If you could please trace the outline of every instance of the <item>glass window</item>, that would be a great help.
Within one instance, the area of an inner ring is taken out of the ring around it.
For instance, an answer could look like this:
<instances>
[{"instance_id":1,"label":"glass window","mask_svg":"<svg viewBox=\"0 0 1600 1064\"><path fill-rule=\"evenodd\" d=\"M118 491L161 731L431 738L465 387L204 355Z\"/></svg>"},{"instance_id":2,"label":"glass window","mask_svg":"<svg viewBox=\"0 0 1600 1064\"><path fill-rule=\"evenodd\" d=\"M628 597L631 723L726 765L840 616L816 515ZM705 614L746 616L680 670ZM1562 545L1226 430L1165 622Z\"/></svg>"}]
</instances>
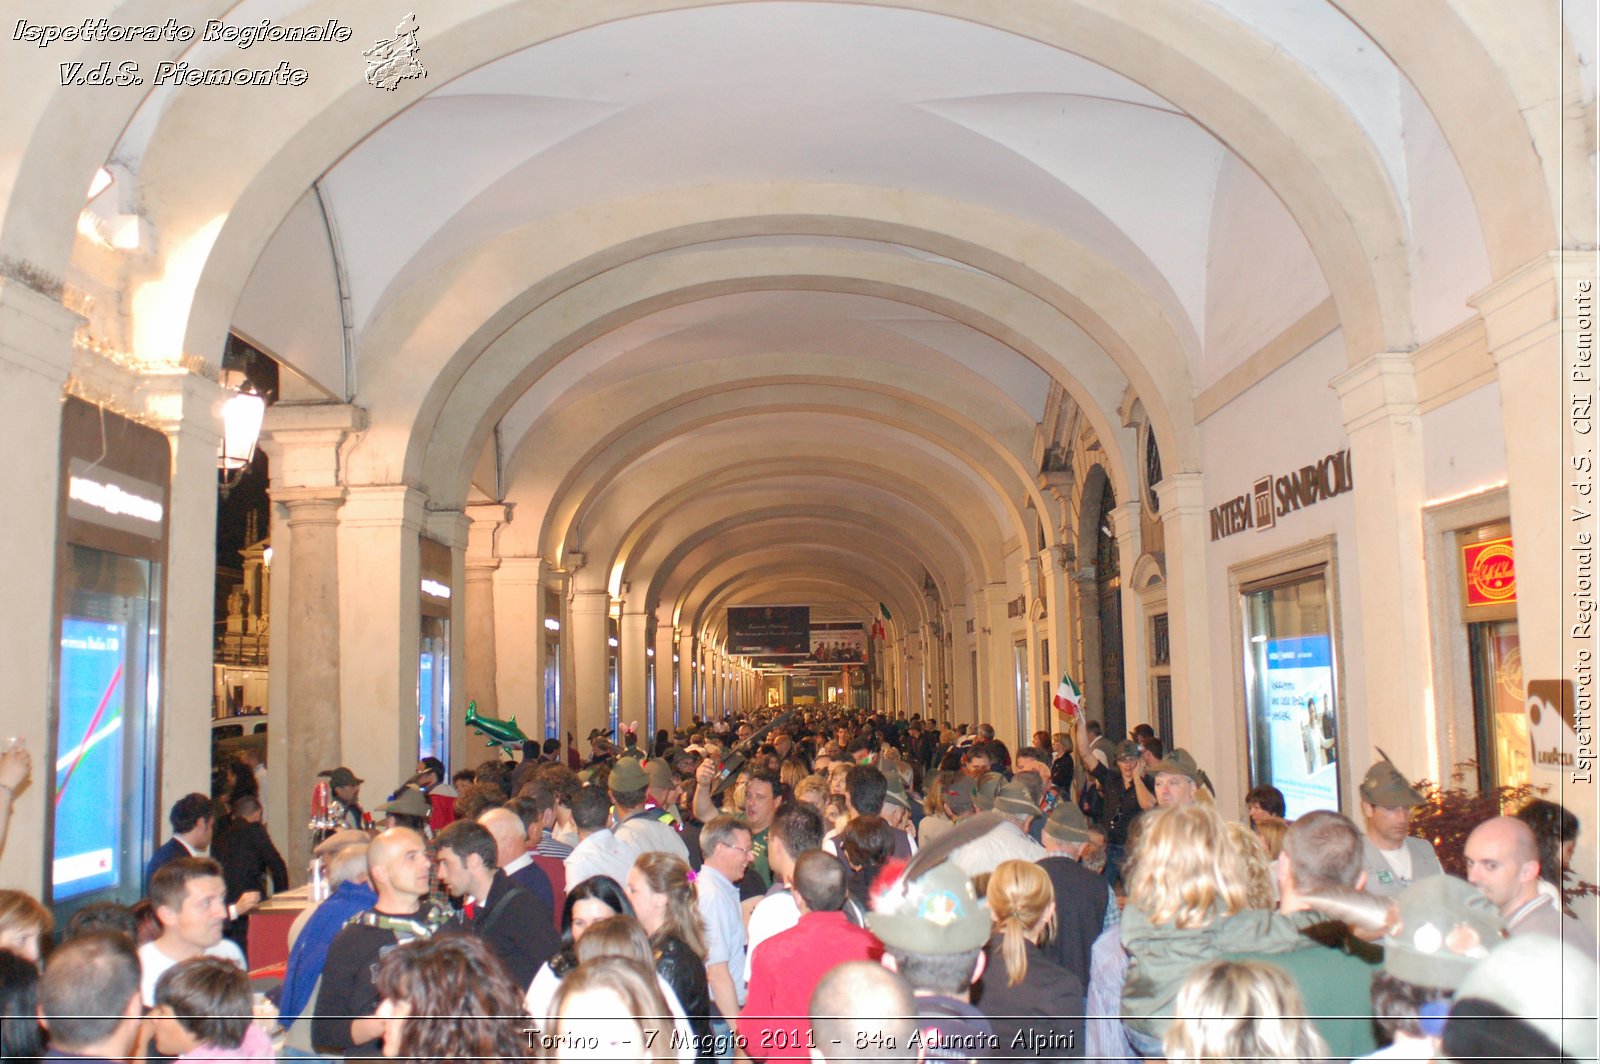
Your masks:
<instances>
[{"instance_id":1,"label":"glass window","mask_svg":"<svg viewBox=\"0 0 1600 1064\"><path fill-rule=\"evenodd\" d=\"M1518 623L1513 619L1468 624L1469 650L1475 711L1477 719L1479 786L1487 792L1500 785L1514 787L1531 782L1531 742L1521 669Z\"/></svg>"},{"instance_id":2,"label":"glass window","mask_svg":"<svg viewBox=\"0 0 1600 1064\"><path fill-rule=\"evenodd\" d=\"M1018 736L1027 736L1030 732L1028 720L1029 700L1029 658L1026 640L1014 643L1015 708Z\"/></svg>"},{"instance_id":3,"label":"glass window","mask_svg":"<svg viewBox=\"0 0 1600 1064\"><path fill-rule=\"evenodd\" d=\"M1245 666L1252 784L1270 783L1284 793L1289 820L1316 809L1339 810L1339 754L1335 658L1325 572L1321 567L1241 589L1244 614Z\"/></svg>"},{"instance_id":4,"label":"glass window","mask_svg":"<svg viewBox=\"0 0 1600 1064\"><path fill-rule=\"evenodd\" d=\"M133 901L141 895L144 863L154 804L153 726L159 698L159 564L72 544L67 548L59 645L54 772L51 798L54 814L51 901L72 903L56 909L58 922L81 904L101 900Z\"/></svg>"},{"instance_id":5,"label":"glass window","mask_svg":"<svg viewBox=\"0 0 1600 1064\"><path fill-rule=\"evenodd\" d=\"M449 765L449 711L450 699L449 676L449 619L424 614L421 619L421 632L418 683L419 757L436 756Z\"/></svg>"}]
</instances>

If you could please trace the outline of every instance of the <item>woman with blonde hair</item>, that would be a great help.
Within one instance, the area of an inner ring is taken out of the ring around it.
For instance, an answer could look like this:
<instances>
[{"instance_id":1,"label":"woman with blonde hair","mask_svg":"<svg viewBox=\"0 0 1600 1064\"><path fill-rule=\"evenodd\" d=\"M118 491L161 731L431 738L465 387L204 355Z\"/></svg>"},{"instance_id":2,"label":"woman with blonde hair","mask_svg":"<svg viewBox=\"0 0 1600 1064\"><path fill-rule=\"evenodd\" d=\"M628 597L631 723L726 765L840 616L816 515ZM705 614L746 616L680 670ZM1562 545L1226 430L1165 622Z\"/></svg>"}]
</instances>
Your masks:
<instances>
[{"instance_id":1,"label":"woman with blonde hair","mask_svg":"<svg viewBox=\"0 0 1600 1064\"><path fill-rule=\"evenodd\" d=\"M1176 995L1175 1018L1162 1043L1168 1060L1276 1060L1309 1064L1329 1058L1329 1049L1305 1015L1305 1005L1291 979L1281 969L1265 963L1216 961L1194 970Z\"/></svg>"},{"instance_id":2,"label":"woman with blonde hair","mask_svg":"<svg viewBox=\"0 0 1600 1064\"><path fill-rule=\"evenodd\" d=\"M846 760L835 762L829 766L828 780L830 793L842 796L846 793L845 778L853 764Z\"/></svg>"},{"instance_id":3,"label":"woman with blonde hair","mask_svg":"<svg viewBox=\"0 0 1600 1064\"><path fill-rule=\"evenodd\" d=\"M7 950L36 965L41 958L41 939L53 929L53 917L50 911L28 893L14 890L0 890L0 949Z\"/></svg>"},{"instance_id":4,"label":"woman with blonde hair","mask_svg":"<svg viewBox=\"0 0 1600 1064\"><path fill-rule=\"evenodd\" d=\"M793 792L796 800L813 806L820 813L824 813L829 791L828 778L821 774L812 774L804 777L793 786Z\"/></svg>"},{"instance_id":5,"label":"woman with blonde hair","mask_svg":"<svg viewBox=\"0 0 1600 1064\"><path fill-rule=\"evenodd\" d=\"M539 1037L546 1058L559 1061L607 1060L635 1064L669 1064L675 1057L666 1020L668 1010L654 979L639 963L614 955L582 963L564 978L550 1005L548 1018Z\"/></svg>"},{"instance_id":6,"label":"woman with blonde hair","mask_svg":"<svg viewBox=\"0 0 1600 1064\"><path fill-rule=\"evenodd\" d=\"M1269 859L1275 861L1282 852L1284 840L1288 825L1286 821L1278 817L1270 816L1253 822L1252 827L1255 834L1265 846Z\"/></svg>"},{"instance_id":7,"label":"woman with blonde hair","mask_svg":"<svg viewBox=\"0 0 1600 1064\"><path fill-rule=\"evenodd\" d=\"M998 1040L997 1054L1050 1061L1082 1056L1082 1021L1085 989L1075 974L1057 964L1040 948L1049 944L1056 930L1056 902L1049 874L1032 862L1009 860L1001 863L988 878L986 894L995 930L985 948L986 961L980 982L974 987L973 1002L989 1017Z\"/></svg>"},{"instance_id":8,"label":"woman with blonde hair","mask_svg":"<svg viewBox=\"0 0 1600 1064\"><path fill-rule=\"evenodd\" d=\"M925 815L917 827L919 848L927 846L940 835L954 826L954 818L949 815L945 802L945 787L959 774L943 771L935 774L928 782L927 793L923 803Z\"/></svg>"},{"instance_id":9,"label":"woman with blonde hair","mask_svg":"<svg viewBox=\"0 0 1600 1064\"><path fill-rule=\"evenodd\" d=\"M709 1045L712 1033L711 1016L712 1008L704 961L706 949L703 921L698 908L696 891L688 865L678 856L661 852L641 853L629 873L625 890L640 925L649 938L654 968L680 1002L699 1046Z\"/></svg>"},{"instance_id":10,"label":"woman with blonde hair","mask_svg":"<svg viewBox=\"0 0 1600 1064\"><path fill-rule=\"evenodd\" d=\"M657 987L671 1015L675 1032L676 1055L680 1064L692 1064L697 1058L697 1047L706 1044L696 1039L677 994L655 966L655 959L650 940L639 920L632 916L619 915L601 920L590 927L574 948L580 965L604 957L622 957L656 973Z\"/></svg>"},{"instance_id":11,"label":"woman with blonde hair","mask_svg":"<svg viewBox=\"0 0 1600 1064\"><path fill-rule=\"evenodd\" d=\"M1227 827L1211 803L1194 803L1151 810L1139 818L1142 826L1132 873L1128 876L1128 902L1123 912L1121 939L1129 959L1122 997L1124 1023L1132 1046L1145 1056L1157 1055L1173 1014L1173 1002L1183 981L1194 969L1227 953L1279 953L1298 947L1299 928L1321 921L1320 913L1302 912L1290 917L1250 906L1250 883L1245 861L1229 837Z\"/></svg>"},{"instance_id":12,"label":"woman with blonde hair","mask_svg":"<svg viewBox=\"0 0 1600 1064\"><path fill-rule=\"evenodd\" d=\"M1262 839L1248 827L1236 822L1227 822L1226 827L1230 842L1234 846L1245 879L1247 895L1246 905L1250 908L1261 909L1276 909L1278 896L1274 866Z\"/></svg>"}]
</instances>

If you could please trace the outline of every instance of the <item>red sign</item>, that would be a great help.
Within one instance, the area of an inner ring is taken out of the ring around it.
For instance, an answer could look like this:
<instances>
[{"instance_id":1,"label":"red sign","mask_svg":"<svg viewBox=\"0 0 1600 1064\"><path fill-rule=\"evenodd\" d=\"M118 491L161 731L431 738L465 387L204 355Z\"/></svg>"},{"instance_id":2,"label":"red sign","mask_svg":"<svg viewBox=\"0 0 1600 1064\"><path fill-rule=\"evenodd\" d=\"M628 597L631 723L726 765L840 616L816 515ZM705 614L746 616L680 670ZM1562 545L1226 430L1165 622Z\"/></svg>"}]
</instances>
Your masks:
<instances>
[{"instance_id":1,"label":"red sign","mask_svg":"<svg viewBox=\"0 0 1600 1064\"><path fill-rule=\"evenodd\" d=\"M1511 536L1463 546L1462 551L1463 569L1467 607L1473 607L1516 603L1516 587L1513 546Z\"/></svg>"}]
</instances>

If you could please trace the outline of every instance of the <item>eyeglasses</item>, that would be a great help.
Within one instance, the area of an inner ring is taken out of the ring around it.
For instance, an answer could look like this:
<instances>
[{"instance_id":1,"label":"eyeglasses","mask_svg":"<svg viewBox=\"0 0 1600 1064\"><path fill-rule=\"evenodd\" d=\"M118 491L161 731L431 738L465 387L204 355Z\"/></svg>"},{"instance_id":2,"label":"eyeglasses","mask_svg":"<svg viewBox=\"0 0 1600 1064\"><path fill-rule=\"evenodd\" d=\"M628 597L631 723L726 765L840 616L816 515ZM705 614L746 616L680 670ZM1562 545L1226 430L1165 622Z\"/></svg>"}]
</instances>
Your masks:
<instances>
[{"instance_id":1,"label":"eyeglasses","mask_svg":"<svg viewBox=\"0 0 1600 1064\"><path fill-rule=\"evenodd\" d=\"M723 842L723 846L727 848L748 856L749 856L752 850L752 846L737 846Z\"/></svg>"}]
</instances>

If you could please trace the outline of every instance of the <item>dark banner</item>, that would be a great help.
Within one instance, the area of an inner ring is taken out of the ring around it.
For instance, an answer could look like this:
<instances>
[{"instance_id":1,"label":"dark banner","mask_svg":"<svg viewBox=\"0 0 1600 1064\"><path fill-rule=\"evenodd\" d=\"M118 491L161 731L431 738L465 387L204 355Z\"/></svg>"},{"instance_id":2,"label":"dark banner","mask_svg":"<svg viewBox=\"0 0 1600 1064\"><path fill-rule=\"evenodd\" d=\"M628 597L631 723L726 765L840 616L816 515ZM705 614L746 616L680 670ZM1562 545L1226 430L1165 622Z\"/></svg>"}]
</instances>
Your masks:
<instances>
[{"instance_id":1,"label":"dark banner","mask_svg":"<svg viewBox=\"0 0 1600 1064\"><path fill-rule=\"evenodd\" d=\"M728 652L737 655L787 655L806 656L811 652L809 606L728 607Z\"/></svg>"}]
</instances>

